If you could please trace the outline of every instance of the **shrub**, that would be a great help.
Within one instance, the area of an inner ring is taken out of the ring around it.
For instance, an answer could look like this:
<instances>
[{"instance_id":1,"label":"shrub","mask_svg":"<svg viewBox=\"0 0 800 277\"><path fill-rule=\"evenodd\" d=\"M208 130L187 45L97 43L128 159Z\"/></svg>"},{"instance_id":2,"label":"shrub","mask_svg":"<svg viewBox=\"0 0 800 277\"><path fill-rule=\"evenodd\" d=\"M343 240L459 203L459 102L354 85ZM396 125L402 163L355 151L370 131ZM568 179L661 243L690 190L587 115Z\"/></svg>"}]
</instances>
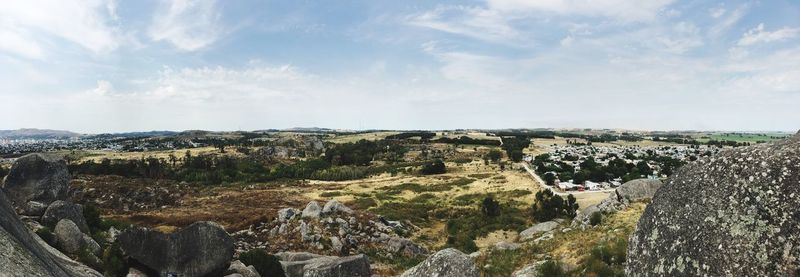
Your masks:
<instances>
[{"instance_id":1,"label":"shrub","mask_svg":"<svg viewBox=\"0 0 800 277\"><path fill-rule=\"evenodd\" d=\"M549 260L540 265L537 270L540 276L557 277L563 276L567 276L567 275L562 268L562 265L560 261Z\"/></svg>"},{"instance_id":2,"label":"shrub","mask_svg":"<svg viewBox=\"0 0 800 277\"><path fill-rule=\"evenodd\" d=\"M623 265L626 259L627 253L627 239L624 237L619 237L603 242L592 248L590 254L585 263L585 272L589 275L604 277L609 276L624 276L624 270Z\"/></svg>"},{"instance_id":3,"label":"shrub","mask_svg":"<svg viewBox=\"0 0 800 277\"><path fill-rule=\"evenodd\" d=\"M499 215L500 213L500 208L499 203L495 200L494 200L492 196L485 197L481 205L481 211L484 216L489 216L493 217Z\"/></svg>"},{"instance_id":4,"label":"shrub","mask_svg":"<svg viewBox=\"0 0 800 277\"><path fill-rule=\"evenodd\" d=\"M124 256L117 242L114 242L108 247L104 250L102 260L103 258L103 272L105 276L124 276L128 271L128 267L125 261Z\"/></svg>"},{"instance_id":5,"label":"shrub","mask_svg":"<svg viewBox=\"0 0 800 277\"><path fill-rule=\"evenodd\" d=\"M574 196L569 195L565 201L561 196L555 194L550 190L543 190L536 193L536 200L532 208L532 216L539 222L549 221L559 217L574 217L578 208L578 205Z\"/></svg>"},{"instance_id":6,"label":"shrub","mask_svg":"<svg viewBox=\"0 0 800 277\"><path fill-rule=\"evenodd\" d=\"M496 162L498 161L502 158L503 154L501 151L495 149L491 149L493 150L490 150L486 157L490 160L494 162Z\"/></svg>"},{"instance_id":7,"label":"shrub","mask_svg":"<svg viewBox=\"0 0 800 277\"><path fill-rule=\"evenodd\" d=\"M422 166L421 173L425 175L441 174L446 172L446 167L443 161L441 160L436 160L427 163Z\"/></svg>"},{"instance_id":8,"label":"shrub","mask_svg":"<svg viewBox=\"0 0 800 277\"><path fill-rule=\"evenodd\" d=\"M255 249L243 253L239 255L239 260L246 265L251 265L255 267L256 271L262 276L285 276L285 272L284 272L279 260L276 256L268 254L262 249Z\"/></svg>"},{"instance_id":9,"label":"shrub","mask_svg":"<svg viewBox=\"0 0 800 277\"><path fill-rule=\"evenodd\" d=\"M603 216L601 212L595 212L591 214L590 219L590 224L593 226L595 226L601 223L602 222L602 218Z\"/></svg>"}]
</instances>

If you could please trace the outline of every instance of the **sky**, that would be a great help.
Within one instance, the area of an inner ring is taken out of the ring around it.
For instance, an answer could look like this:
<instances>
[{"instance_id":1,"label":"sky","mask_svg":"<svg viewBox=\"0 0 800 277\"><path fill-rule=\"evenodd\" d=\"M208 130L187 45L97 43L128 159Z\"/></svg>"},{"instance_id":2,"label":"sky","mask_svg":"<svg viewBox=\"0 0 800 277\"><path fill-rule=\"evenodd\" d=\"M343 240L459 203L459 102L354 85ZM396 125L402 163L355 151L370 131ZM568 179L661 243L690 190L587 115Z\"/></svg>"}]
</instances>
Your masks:
<instances>
[{"instance_id":1,"label":"sky","mask_svg":"<svg viewBox=\"0 0 800 277\"><path fill-rule=\"evenodd\" d=\"M320 127L350 129L559 128L617 128L647 130L688 130L795 131L800 128L800 2L794 0L746 1L618 0L564 0L392 1L374 0L352 1L188 0L140 1L91 0L0 0L0 129L45 128L91 133L155 130L247 130L300 127Z\"/></svg>"}]
</instances>

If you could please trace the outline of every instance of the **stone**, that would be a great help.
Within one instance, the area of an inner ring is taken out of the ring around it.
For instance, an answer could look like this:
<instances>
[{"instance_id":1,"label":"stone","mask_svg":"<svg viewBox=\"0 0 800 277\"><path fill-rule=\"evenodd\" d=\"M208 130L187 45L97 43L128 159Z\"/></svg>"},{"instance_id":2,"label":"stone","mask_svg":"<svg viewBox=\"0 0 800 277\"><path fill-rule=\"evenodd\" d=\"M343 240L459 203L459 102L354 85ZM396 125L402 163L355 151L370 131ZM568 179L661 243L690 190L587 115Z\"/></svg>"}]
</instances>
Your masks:
<instances>
[{"instance_id":1,"label":"stone","mask_svg":"<svg viewBox=\"0 0 800 277\"><path fill-rule=\"evenodd\" d=\"M51 247L37 235L33 233L20 219L16 213L5 193L0 192L0 250L0 267L1 271L0 275L17 276L103 276L98 272L73 260L57 250Z\"/></svg>"},{"instance_id":2,"label":"stone","mask_svg":"<svg viewBox=\"0 0 800 277\"><path fill-rule=\"evenodd\" d=\"M386 242L386 247L389 252L393 254L399 254L406 257L414 257L422 255L428 255L428 250L412 242L411 240L399 237L392 237Z\"/></svg>"},{"instance_id":3,"label":"stone","mask_svg":"<svg viewBox=\"0 0 800 277\"><path fill-rule=\"evenodd\" d=\"M322 210L323 215L324 214L328 214L343 213L350 214L354 211L336 200L329 200L324 206Z\"/></svg>"},{"instance_id":4,"label":"stone","mask_svg":"<svg viewBox=\"0 0 800 277\"><path fill-rule=\"evenodd\" d=\"M712 157L706 157L678 169L655 194L651 202L646 208L629 240L626 276L794 276L800 266L800 219L800 185L800 134L782 141L723 150Z\"/></svg>"},{"instance_id":5,"label":"stone","mask_svg":"<svg viewBox=\"0 0 800 277\"><path fill-rule=\"evenodd\" d=\"M522 244L516 243L503 241L499 241L501 242L498 242L494 245L494 249L499 250L515 250L520 248Z\"/></svg>"},{"instance_id":6,"label":"stone","mask_svg":"<svg viewBox=\"0 0 800 277\"><path fill-rule=\"evenodd\" d=\"M83 214L83 210L82 206L70 202L59 200L52 202L45 212L41 219L42 224L51 228L53 228L61 219L68 219L74 223L84 233L89 233L89 228Z\"/></svg>"},{"instance_id":7,"label":"stone","mask_svg":"<svg viewBox=\"0 0 800 277\"><path fill-rule=\"evenodd\" d=\"M369 258L362 254L345 257L324 256L305 252L283 252L276 254L287 276L322 277L355 276L362 276L360 277L370 276Z\"/></svg>"},{"instance_id":8,"label":"stone","mask_svg":"<svg viewBox=\"0 0 800 277\"><path fill-rule=\"evenodd\" d=\"M280 209L277 213L277 217L278 221L282 222L286 222L291 220L292 219L298 214L298 210L293 208L282 208L284 209Z\"/></svg>"},{"instance_id":9,"label":"stone","mask_svg":"<svg viewBox=\"0 0 800 277\"><path fill-rule=\"evenodd\" d=\"M305 218L317 218L320 216L322 209L317 201L310 201L306 206L302 212L302 217Z\"/></svg>"},{"instance_id":10,"label":"stone","mask_svg":"<svg viewBox=\"0 0 800 277\"><path fill-rule=\"evenodd\" d=\"M169 273L189 277L195 276L222 275L228 267L234 252L234 242L232 237L218 224L211 222L196 222L172 234L166 234L138 226L129 228L122 232L117 239L123 252L132 259L163 276Z\"/></svg>"},{"instance_id":11,"label":"stone","mask_svg":"<svg viewBox=\"0 0 800 277\"><path fill-rule=\"evenodd\" d=\"M655 179L635 179L627 182L618 187L615 191L618 202L628 203L652 198L655 193L662 185L662 181Z\"/></svg>"},{"instance_id":12,"label":"stone","mask_svg":"<svg viewBox=\"0 0 800 277\"><path fill-rule=\"evenodd\" d=\"M559 223L554 221L549 221L545 222L539 223L519 233L519 240L524 241L532 239L537 235L541 233L549 232L553 230L559 226Z\"/></svg>"},{"instance_id":13,"label":"stone","mask_svg":"<svg viewBox=\"0 0 800 277\"><path fill-rule=\"evenodd\" d=\"M56 242L60 249L69 254L74 254L78 253L84 245L83 234L75 223L68 219L63 219L57 223L53 232L56 238Z\"/></svg>"},{"instance_id":14,"label":"stone","mask_svg":"<svg viewBox=\"0 0 800 277\"><path fill-rule=\"evenodd\" d=\"M232 262L231 263L228 269L228 273L231 274L238 274L243 277L261 277L259 273L257 272L253 266L249 266L244 265L241 261L237 260Z\"/></svg>"},{"instance_id":15,"label":"stone","mask_svg":"<svg viewBox=\"0 0 800 277\"><path fill-rule=\"evenodd\" d=\"M450 277L478 277L478 271L472 259L467 255L453 248L448 248L435 253L419 264L405 271L401 276L404 277L422 277L427 276Z\"/></svg>"},{"instance_id":16,"label":"stone","mask_svg":"<svg viewBox=\"0 0 800 277\"><path fill-rule=\"evenodd\" d=\"M145 273L135 268L131 267L130 269L129 267L128 275L127 273L126 277L147 277L149 276Z\"/></svg>"},{"instance_id":17,"label":"stone","mask_svg":"<svg viewBox=\"0 0 800 277\"><path fill-rule=\"evenodd\" d=\"M8 174L5 178L2 189L14 207L20 210L26 210L27 202L32 201L46 205L48 205L56 200L63 200L67 198L69 175L66 164L63 160L51 158L41 154L28 154L16 160L13 164Z\"/></svg>"},{"instance_id":18,"label":"stone","mask_svg":"<svg viewBox=\"0 0 800 277\"><path fill-rule=\"evenodd\" d=\"M28 201L26 204L21 207L20 208L20 214L22 215L35 216L39 216L43 215L48 207L48 205L44 203L37 201Z\"/></svg>"},{"instance_id":19,"label":"stone","mask_svg":"<svg viewBox=\"0 0 800 277\"><path fill-rule=\"evenodd\" d=\"M546 262L547 261L538 261L534 263L526 266L514 272L512 276L515 277L547 277L545 276L541 276L538 271L540 266Z\"/></svg>"},{"instance_id":20,"label":"stone","mask_svg":"<svg viewBox=\"0 0 800 277\"><path fill-rule=\"evenodd\" d=\"M339 238L340 237L332 236L330 239L331 243L331 247L334 252L335 253L340 254L342 253L344 248L344 244L342 242Z\"/></svg>"}]
</instances>

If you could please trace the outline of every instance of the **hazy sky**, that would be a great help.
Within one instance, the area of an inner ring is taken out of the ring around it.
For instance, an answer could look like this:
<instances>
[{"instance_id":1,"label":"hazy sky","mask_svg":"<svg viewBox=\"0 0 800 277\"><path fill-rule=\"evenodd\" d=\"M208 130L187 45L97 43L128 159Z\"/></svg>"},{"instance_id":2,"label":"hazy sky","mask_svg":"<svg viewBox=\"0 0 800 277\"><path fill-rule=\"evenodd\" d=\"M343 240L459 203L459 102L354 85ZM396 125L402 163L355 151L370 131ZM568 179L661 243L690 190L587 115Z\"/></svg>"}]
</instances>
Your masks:
<instances>
[{"instance_id":1,"label":"hazy sky","mask_svg":"<svg viewBox=\"0 0 800 277\"><path fill-rule=\"evenodd\" d=\"M797 130L800 126L800 2L795 0L727 1L620 0L350 1L184 1L28 0L0 2L0 129L31 127L96 132L166 129L243 130L296 127L410 129L570 127L656 129L755 130Z\"/></svg>"}]
</instances>

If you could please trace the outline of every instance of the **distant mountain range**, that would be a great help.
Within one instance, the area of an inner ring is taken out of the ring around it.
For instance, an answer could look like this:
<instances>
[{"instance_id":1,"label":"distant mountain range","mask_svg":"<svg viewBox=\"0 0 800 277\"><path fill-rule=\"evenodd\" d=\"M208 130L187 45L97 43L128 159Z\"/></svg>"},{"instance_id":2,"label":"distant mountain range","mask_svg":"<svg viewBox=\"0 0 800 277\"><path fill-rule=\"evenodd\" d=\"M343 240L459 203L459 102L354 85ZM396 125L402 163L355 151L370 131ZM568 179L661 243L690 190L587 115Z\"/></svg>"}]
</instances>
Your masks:
<instances>
[{"instance_id":1,"label":"distant mountain range","mask_svg":"<svg viewBox=\"0 0 800 277\"><path fill-rule=\"evenodd\" d=\"M0 138L9 139L60 139L81 137L83 135L69 131L61 130L40 129L28 128L24 129L10 130L0 130Z\"/></svg>"}]
</instances>

